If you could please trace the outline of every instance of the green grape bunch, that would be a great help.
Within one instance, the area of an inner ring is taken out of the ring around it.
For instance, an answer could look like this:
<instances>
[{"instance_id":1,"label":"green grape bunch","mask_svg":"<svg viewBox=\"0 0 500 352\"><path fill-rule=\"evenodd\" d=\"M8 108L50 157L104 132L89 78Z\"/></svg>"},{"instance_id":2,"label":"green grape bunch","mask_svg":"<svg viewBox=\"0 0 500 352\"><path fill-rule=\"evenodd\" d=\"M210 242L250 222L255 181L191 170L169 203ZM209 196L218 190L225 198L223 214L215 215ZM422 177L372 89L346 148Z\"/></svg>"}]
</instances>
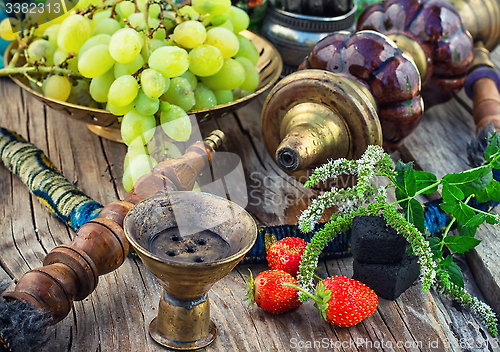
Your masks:
<instances>
[{"instance_id":1,"label":"green grape bunch","mask_svg":"<svg viewBox=\"0 0 500 352\"><path fill-rule=\"evenodd\" d=\"M232 5L230 0L192 0L188 3L177 5L169 0L80 0L72 11L51 22L38 26L34 23L32 28L17 36L19 44L16 56L24 56L32 71L24 71L30 82L30 86L47 97L88 107L105 109L116 115L121 124L121 138L129 148L125 166L134 167L134 172L124 169L124 187L130 191L135 180L154 166L150 154L159 154L149 149L156 130L162 130L171 142L182 142L189 139L192 128L188 112L207 109L230 102L256 90L259 84L259 74L255 68L260 55L252 42L240 33L249 26L249 17L245 11ZM162 155L175 155L177 151L165 151ZM137 150L143 151L140 158L135 155Z\"/></svg>"}]
</instances>

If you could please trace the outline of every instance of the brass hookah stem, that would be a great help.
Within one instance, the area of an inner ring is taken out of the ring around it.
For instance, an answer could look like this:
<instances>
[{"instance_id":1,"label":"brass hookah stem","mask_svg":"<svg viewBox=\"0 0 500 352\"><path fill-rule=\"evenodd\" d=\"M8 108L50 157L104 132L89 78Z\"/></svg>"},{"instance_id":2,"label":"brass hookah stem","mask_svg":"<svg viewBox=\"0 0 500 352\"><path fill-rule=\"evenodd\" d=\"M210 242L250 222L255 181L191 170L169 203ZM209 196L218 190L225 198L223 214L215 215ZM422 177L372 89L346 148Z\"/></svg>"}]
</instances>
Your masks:
<instances>
[{"instance_id":1,"label":"brass hookah stem","mask_svg":"<svg viewBox=\"0 0 500 352\"><path fill-rule=\"evenodd\" d=\"M71 309L73 302L84 299L97 287L99 277L116 269L123 263L129 252L129 244L123 232L123 221L128 211L138 202L159 192L182 191L191 190L199 173L211 164L213 152L223 143L225 138L223 132L216 130L203 142L198 142L190 146L182 157L159 163L151 172L139 178L124 200L112 202L104 207L98 217L82 225L69 245L58 245L48 253L43 262L44 266L29 271L20 278L14 290L3 294L7 300L18 300L29 304L38 310L50 314L53 324L65 318Z\"/></svg>"}]
</instances>

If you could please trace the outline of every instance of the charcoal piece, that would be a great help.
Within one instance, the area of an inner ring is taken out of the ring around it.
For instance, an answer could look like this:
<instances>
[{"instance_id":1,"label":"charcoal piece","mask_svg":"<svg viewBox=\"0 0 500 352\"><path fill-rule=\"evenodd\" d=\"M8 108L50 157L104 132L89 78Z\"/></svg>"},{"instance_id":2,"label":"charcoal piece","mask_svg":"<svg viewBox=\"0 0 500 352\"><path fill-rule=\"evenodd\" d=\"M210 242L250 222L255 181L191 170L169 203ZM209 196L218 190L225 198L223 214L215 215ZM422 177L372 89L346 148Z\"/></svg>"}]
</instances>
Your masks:
<instances>
[{"instance_id":1,"label":"charcoal piece","mask_svg":"<svg viewBox=\"0 0 500 352\"><path fill-rule=\"evenodd\" d=\"M387 226L385 219L381 217L369 216L359 216L354 219L351 231L351 250L354 259L362 263L394 263L402 260L408 243L404 237L396 232L392 227Z\"/></svg>"},{"instance_id":2,"label":"charcoal piece","mask_svg":"<svg viewBox=\"0 0 500 352\"><path fill-rule=\"evenodd\" d=\"M413 284L413 283L419 276L419 268L418 259L416 256L405 254L402 261L398 263L386 264L375 264L361 263L355 260L353 262L353 279L360 281L375 291L378 296L385 299L392 300L396 299L402 293Z\"/></svg>"}]
</instances>

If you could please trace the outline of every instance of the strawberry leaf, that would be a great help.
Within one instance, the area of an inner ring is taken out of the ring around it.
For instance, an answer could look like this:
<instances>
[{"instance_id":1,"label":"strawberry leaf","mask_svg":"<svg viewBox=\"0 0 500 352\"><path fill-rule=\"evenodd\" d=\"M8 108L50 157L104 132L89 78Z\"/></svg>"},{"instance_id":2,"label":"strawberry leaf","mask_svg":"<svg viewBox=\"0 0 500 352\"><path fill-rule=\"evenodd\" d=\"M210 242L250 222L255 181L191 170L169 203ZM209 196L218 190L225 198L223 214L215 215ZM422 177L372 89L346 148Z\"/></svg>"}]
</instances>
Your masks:
<instances>
[{"instance_id":1,"label":"strawberry leaf","mask_svg":"<svg viewBox=\"0 0 500 352\"><path fill-rule=\"evenodd\" d=\"M326 309L328 308L328 304L331 298L332 291L330 290L326 290L326 289L325 285L321 282L319 282L316 288L316 295L318 299L319 300L315 300L315 302L314 306L317 308L321 315L324 320L327 321Z\"/></svg>"},{"instance_id":2,"label":"strawberry leaf","mask_svg":"<svg viewBox=\"0 0 500 352\"><path fill-rule=\"evenodd\" d=\"M248 290L244 299L249 301L248 303L248 307L251 307L255 302L255 285L253 277L253 275L250 269L249 268L250 276L244 275L245 279L247 280L247 284L244 285L244 289Z\"/></svg>"}]
</instances>

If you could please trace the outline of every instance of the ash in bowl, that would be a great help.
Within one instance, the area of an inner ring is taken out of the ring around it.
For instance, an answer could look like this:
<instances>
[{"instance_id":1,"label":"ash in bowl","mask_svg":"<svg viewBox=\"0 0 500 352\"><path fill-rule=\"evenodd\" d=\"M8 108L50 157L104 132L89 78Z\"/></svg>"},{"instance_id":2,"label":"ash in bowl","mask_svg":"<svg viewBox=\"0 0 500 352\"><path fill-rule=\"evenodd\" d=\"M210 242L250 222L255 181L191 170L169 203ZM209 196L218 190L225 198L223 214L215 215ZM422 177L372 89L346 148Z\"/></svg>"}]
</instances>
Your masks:
<instances>
[{"instance_id":1,"label":"ash in bowl","mask_svg":"<svg viewBox=\"0 0 500 352\"><path fill-rule=\"evenodd\" d=\"M178 227L173 227L162 231L151 237L149 244L149 251L154 255L164 260L174 263L184 264L189 263L212 263L227 257L230 250L230 245L220 236L213 232L208 230L204 230L185 236L181 236Z\"/></svg>"}]
</instances>

